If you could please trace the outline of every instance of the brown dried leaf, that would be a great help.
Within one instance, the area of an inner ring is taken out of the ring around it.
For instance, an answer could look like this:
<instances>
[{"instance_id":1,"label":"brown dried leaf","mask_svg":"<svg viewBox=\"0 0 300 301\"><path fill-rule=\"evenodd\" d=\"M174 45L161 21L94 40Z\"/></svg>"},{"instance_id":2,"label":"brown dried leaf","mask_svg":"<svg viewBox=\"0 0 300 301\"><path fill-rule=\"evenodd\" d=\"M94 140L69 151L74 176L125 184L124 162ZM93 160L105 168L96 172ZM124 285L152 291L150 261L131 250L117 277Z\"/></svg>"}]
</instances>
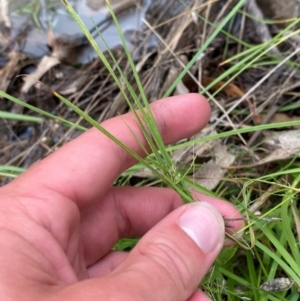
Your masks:
<instances>
[{"instance_id":1,"label":"brown dried leaf","mask_svg":"<svg viewBox=\"0 0 300 301\"><path fill-rule=\"evenodd\" d=\"M214 147L213 151L214 159L211 160L204 164L195 172L194 177L194 181L198 184L210 190L214 189L219 183L227 172L225 168L231 165L235 160L235 156L227 152L227 147L222 145L221 145L220 140L217 145Z\"/></svg>"},{"instance_id":2,"label":"brown dried leaf","mask_svg":"<svg viewBox=\"0 0 300 301\"><path fill-rule=\"evenodd\" d=\"M265 158L256 164L250 165L252 166L256 166L277 161L289 159L293 157L297 154L297 151L299 154L299 149L295 149L289 149L283 150L285 149L279 149L275 150L269 155Z\"/></svg>"},{"instance_id":3,"label":"brown dried leaf","mask_svg":"<svg viewBox=\"0 0 300 301\"><path fill-rule=\"evenodd\" d=\"M289 130L291 131L277 132L268 132L269 134L267 138L265 138L264 143L265 145L270 147L273 149L277 149L290 150L299 149L300 147L300 131L298 130Z\"/></svg>"},{"instance_id":4,"label":"brown dried leaf","mask_svg":"<svg viewBox=\"0 0 300 301\"><path fill-rule=\"evenodd\" d=\"M264 283L260 286L260 289L266 292L277 292L286 290L290 288L294 283L294 281L290 280L291 279L284 277L280 277L282 278L276 278L268 281Z\"/></svg>"},{"instance_id":5,"label":"brown dried leaf","mask_svg":"<svg viewBox=\"0 0 300 301\"><path fill-rule=\"evenodd\" d=\"M175 90L174 95L181 95L188 94L190 91L189 90L182 81L183 80L180 80L177 85Z\"/></svg>"},{"instance_id":6,"label":"brown dried leaf","mask_svg":"<svg viewBox=\"0 0 300 301\"><path fill-rule=\"evenodd\" d=\"M236 97L240 98L241 97L245 94L240 88L235 85L231 83L225 85L225 82L221 81L212 86L211 89L212 91L216 91L220 89L224 93L228 96L232 97ZM202 85L205 87L212 83L215 79L216 78L210 77L203 77L202 80Z\"/></svg>"},{"instance_id":7,"label":"brown dried leaf","mask_svg":"<svg viewBox=\"0 0 300 301\"><path fill-rule=\"evenodd\" d=\"M258 162L253 164L238 166L231 166L230 169L240 168L253 167L276 161L290 159L294 157L295 155L300 156L300 134L299 130L292 130L294 131L278 132L273 133L268 131L269 135L264 141L265 145L273 150L271 154L266 157Z\"/></svg>"},{"instance_id":8,"label":"brown dried leaf","mask_svg":"<svg viewBox=\"0 0 300 301\"><path fill-rule=\"evenodd\" d=\"M300 117L296 116L289 117L287 114L281 113L277 113L273 115L273 116L269 121L269 123L278 123L290 121L300 121ZM266 116L266 114L259 114L257 115L253 115L253 121L255 125L259 125L263 123L263 121ZM292 127L295 129L300 129L300 125Z\"/></svg>"},{"instance_id":9,"label":"brown dried leaf","mask_svg":"<svg viewBox=\"0 0 300 301\"><path fill-rule=\"evenodd\" d=\"M217 90L221 89L220 91L224 93L228 96L231 97L240 98L244 96L245 92L237 86L235 84L229 83L225 85L225 82L221 81L212 86L211 89L213 91L219 91ZM202 85L205 87L212 83L215 79L216 78L210 77L203 77L202 80ZM248 105L251 112L255 112L254 106L253 105L249 98L246 98L246 101Z\"/></svg>"},{"instance_id":10,"label":"brown dried leaf","mask_svg":"<svg viewBox=\"0 0 300 301\"><path fill-rule=\"evenodd\" d=\"M26 56L24 54L16 52L12 52L8 55L10 60L7 65L0 70L0 79L1 77L0 86L0 90L4 91L6 92L9 85L11 81L14 76L19 73L20 67L20 61L24 60Z\"/></svg>"},{"instance_id":11,"label":"brown dried leaf","mask_svg":"<svg viewBox=\"0 0 300 301\"><path fill-rule=\"evenodd\" d=\"M0 4L0 22L4 24L7 28L11 28L11 23L10 14L9 5L10 5L8 0L4 1L1 1Z\"/></svg>"},{"instance_id":12,"label":"brown dried leaf","mask_svg":"<svg viewBox=\"0 0 300 301\"><path fill-rule=\"evenodd\" d=\"M205 153L211 150L219 143L218 140L211 140L203 143L199 143L185 148L181 148L174 151L173 152L172 157L174 162L177 163L179 162L184 163L189 163L193 162L195 157L199 157ZM191 137L190 140L192 140L200 138L204 136L205 134L205 129L199 133ZM212 131L209 135L214 135L218 133L216 131Z\"/></svg>"},{"instance_id":13,"label":"brown dried leaf","mask_svg":"<svg viewBox=\"0 0 300 301\"><path fill-rule=\"evenodd\" d=\"M59 64L60 62L56 57L48 56L44 56L40 62L36 70L31 74L24 78L24 84L21 89L22 93L28 93L29 89L39 81L42 76L54 66Z\"/></svg>"}]
</instances>

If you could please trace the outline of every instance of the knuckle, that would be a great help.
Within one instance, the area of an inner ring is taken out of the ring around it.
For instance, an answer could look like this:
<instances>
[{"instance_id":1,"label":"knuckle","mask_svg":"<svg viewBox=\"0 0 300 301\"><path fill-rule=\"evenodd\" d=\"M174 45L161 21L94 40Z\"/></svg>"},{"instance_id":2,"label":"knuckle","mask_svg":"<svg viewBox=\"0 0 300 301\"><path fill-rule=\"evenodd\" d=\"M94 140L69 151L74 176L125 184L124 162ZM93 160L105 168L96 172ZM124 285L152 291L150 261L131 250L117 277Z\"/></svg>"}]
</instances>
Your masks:
<instances>
[{"instance_id":1,"label":"knuckle","mask_svg":"<svg viewBox=\"0 0 300 301\"><path fill-rule=\"evenodd\" d=\"M156 275L160 275L163 279L164 283L168 283L171 287L179 292L185 292L191 290L191 281L193 273L192 266L188 261L188 256L176 246L179 243L174 243L167 240L161 240L154 243L147 243L140 249L140 253L145 257L151 262L151 266L154 266L157 271Z\"/></svg>"},{"instance_id":2,"label":"knuckle","mask_svg":"<svg viewBox=\"0 0 300 301\"><path fill-rule=\"evenodd\" d=\"M165 137L167 135L168 129L167 124L164 119L163 116L164 115L159 112L160 111L163 109L159 106L160 107L153 107L152 109L154 117L160 133L162 137ZM167 108L164 108L164 110L167 110Z\"/></svg>"}]
</instances>

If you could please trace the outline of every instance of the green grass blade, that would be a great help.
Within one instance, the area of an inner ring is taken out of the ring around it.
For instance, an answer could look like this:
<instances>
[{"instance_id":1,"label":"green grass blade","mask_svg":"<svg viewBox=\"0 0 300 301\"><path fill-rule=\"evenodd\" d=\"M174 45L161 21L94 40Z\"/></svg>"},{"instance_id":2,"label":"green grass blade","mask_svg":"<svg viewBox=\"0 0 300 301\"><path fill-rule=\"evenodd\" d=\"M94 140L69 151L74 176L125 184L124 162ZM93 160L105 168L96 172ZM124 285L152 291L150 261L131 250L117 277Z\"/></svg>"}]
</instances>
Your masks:
<instances>
[{"instance_id":1,"label":"green grass blade","mask_svg":"<svg viewBox=\"0 0 300 301\"><path fill-rule=\"evenodd\" d=\"M44 120L42 118L33 116L26 115L13 113L2 111L0 111L0 118L8 120L22 121L36 123L43 123Z\"/></svg>"},{"instance_id":2,"label":"green grass blade","mask_svg":"<svg viewBox=\"0 0 300 301\"><path fill-rule=\"evenodd\" d=\"M116 16L111 6L110 1L106 0L106 2L118 31L118 33L122 41L123 46L130 65L132 71L140 93L145 109L142 110L145 121L150 129L151 133L156 145L160 152L166 162L167 166L172 166L172 161L169 155L165 149L164 143L161 136L154 118L149 106L148 100L147 99L138 74L135 65L133 61L125 39L119 24Z\"/></svg>"},{"instance_id":3,"label":"green grass blade","mask_svg":"<svg viewBox=\"0 0 300 301\"><path fill-rule=\"evenodd\" d=\"M0 96L9 100L13 102L29 109L37 113L55 120L61 121L64 125L71 127L73 127L79 130L83 131L87 130L85 127L75 124L63 118L59 117L56 116L40 109L28 104L27 103L16 98L10 95L5 92L0 90Z\"/></svg>"},{"instance_id":4,"label":"green grass blade","mask_svg":"<svg viewBox=\"0 0 300 301\"><path fill-rule=\"evenodd\" d=\"M164 97L166 97L170 96L173 91L178 84L180 80L184 79L183 78L190 69L195 63L200 56L201 58L201 54L204 53L211 43L215 38L221 31L226 24L227 23L231 20L232 16L234 16L239 9L244 5L245 0L240 0L237 4L228 14L222 21L212 34L205 42L200 48L194 56L183 70L179 75L178 77L173 83L167 91L165 92Z\"/></svg>"},{"instance_id":5,"label":"green grass blade","mask_svg":"<svg viewBox=\"0 0 300 301\"><path fill-rule=\"evenodd\" d=\"M260 229L270 240L279 253L286 261L286 262L282 259L278 257L279 256L260 242L256 240L256 246L260 249L280 265L297 284L298 285L300 285L300 268L292 257L288 252L280 243L278 240L271 232L268 228L262 226Z\"/></svg>"}]
</instances>

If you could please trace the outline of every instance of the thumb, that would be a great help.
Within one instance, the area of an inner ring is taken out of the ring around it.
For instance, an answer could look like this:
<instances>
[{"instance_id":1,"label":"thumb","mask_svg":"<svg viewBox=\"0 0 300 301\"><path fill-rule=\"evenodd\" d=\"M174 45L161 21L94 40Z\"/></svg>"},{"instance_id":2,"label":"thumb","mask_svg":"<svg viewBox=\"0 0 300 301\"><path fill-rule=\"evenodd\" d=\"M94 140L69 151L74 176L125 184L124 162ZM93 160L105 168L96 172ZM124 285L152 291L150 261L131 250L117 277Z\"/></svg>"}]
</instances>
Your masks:
<instances>
[{"instance_id":1,"label":"thumb","mask_svg":"<svg viewBox=\"0 0 300 301\"><path fill-rule=\"evenodd\" d=\"M222 217L215 207L205 202L195 202L195 203L182 206L174 211L154 227L143 237L121 265L111 274L116 282L123 285L117 285L121 298L115 300L166 300L170 301L177 300L187 300L196 290L198 285L210 268L222 247L224 242L225 230L224 222ZM120 291L123 286L124 290Z\"/></svg>"},{"instance_id":2,"label":"thumb","mask_svg":"<svg viewBox=\"0 0 300 301\"><path fill-rule=\"evenodd\" d=\"M186 301L190 296L192 300L209 300L205 295L197 290L198 285L208 271L223 245L225 229L223 218L216 208L203 201L182 206L175 210L161 221L146 234L142 238L126 258L109 276L96 279L91 279L79 282L69 291L64 290L64 300L87 300L101 300L148 301L152 300L167 301Z\"/></svg>"},{"instance_id":3,"label":"thumb","mask_svg":"<svg viewBox=\"0 0 300 301\"><path fill-rule=\"evenodd\" d=\"M196 202L181 207L174 211L159 223L144 236L128 256L124 262L113 273L120 281L127 282L123 284L125 289L131 288L134 293L131 297L128 294L128 300L187 300L197 288L200 282L212 265L223 245L225 233L224 221L221 215L216 208L209 204L204 202ZM127 296L126 292L123 296Z\"/></svg>"}]
</instances>

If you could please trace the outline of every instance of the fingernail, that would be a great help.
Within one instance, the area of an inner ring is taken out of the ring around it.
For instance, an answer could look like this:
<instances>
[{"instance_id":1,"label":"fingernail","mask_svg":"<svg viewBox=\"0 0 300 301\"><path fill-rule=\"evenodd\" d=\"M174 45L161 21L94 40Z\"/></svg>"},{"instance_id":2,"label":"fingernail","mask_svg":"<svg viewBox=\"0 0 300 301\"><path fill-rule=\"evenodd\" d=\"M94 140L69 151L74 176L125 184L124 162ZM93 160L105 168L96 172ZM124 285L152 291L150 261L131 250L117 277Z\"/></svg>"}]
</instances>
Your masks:
<instances>
[{"instance_id":1,"label":"fingernail","mask_svg":"<svg viewBox=\"0 0 300 301\"><path fill-rule=\"evenodd\" d=\"M224 221L221 215L217 210L217 209L208 203L201 201L186 205L187 209L179 218L178 222L180 227L199 247L204 253L209 253L216 248L222 248L225 234L225 230Z\"/></svg>"}]
</instances>

